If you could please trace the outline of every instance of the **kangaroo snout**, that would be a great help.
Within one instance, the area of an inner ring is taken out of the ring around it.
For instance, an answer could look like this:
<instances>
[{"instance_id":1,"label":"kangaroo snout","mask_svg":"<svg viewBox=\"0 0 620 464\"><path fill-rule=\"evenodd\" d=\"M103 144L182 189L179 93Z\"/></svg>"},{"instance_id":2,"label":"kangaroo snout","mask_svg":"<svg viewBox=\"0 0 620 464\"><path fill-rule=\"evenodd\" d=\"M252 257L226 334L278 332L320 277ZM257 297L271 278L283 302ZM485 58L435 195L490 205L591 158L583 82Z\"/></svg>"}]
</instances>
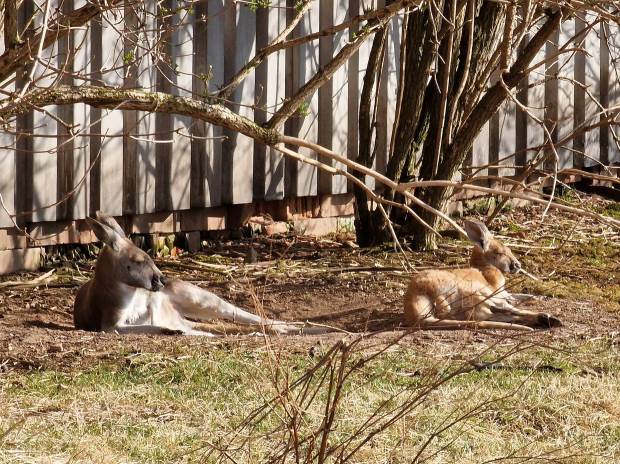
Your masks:
<instances>
[{"instance_id":1,"label":"kangaroo snout","mask_svg":"<svg viewBox=\"0 0 620 464\"><path fill-rule=\"evenodd\" d=\"M163 275L159 276L158 275L154 275L151 281L151 287L152 291L158 291L165 286L166 282L166 280L164 276Z\"/></svg>"},{"instance_id":2,"label":"kangaroo snout","mask_svg":"<svg viewBox=\"0 0 620 464\"><path fill-rule=\"evenodd\" d=\"M517 273L521 268L521 264L518 260L514 259L510 264L509 269L510 273Z\"/></svg>"}]
</instances>

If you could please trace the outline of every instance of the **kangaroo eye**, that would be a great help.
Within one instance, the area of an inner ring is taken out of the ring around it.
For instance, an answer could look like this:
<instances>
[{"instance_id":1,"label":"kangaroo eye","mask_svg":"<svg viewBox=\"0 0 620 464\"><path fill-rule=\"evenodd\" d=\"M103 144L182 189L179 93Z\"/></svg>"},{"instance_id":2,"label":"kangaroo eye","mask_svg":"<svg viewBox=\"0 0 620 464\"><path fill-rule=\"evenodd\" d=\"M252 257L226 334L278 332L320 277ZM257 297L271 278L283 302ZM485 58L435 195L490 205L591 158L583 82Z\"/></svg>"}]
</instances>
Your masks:
<instances>
[{"instance_id":1,"label":"kangaroo eye","mask_svg":"<svg viewBox=\"0 0 620 464\"><path fill-rule=\"evenodd\" d=\"M130 272L131 267L129 264L127 267L128 272L129 270Z\"/></svg>"}]
</instances>

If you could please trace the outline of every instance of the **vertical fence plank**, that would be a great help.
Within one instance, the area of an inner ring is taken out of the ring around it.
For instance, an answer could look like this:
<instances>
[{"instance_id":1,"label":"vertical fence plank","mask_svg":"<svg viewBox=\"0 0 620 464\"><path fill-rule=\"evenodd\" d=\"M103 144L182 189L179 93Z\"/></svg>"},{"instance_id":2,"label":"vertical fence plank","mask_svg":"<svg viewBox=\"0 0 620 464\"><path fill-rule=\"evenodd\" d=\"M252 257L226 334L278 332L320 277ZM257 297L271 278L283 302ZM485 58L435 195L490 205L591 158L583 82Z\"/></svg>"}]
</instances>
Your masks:
<instances>
[{"instance_id":1,"label":"vertical fence plank","mask_svg":"<svg viewBox=\"0 0 620 464\"><path fill-rule=\"evenodd\" d=\"M0 208L0 227L9 227L13 224L9 215L15 213L15 190L16 168L15 159L16 155L15 148L15 136L9 132L15 132L16 128L14 121L9 121L4 127L0 128L0 172L2 172L0 179L0 193L5 208ZM7 86L6 90L12 90L12 86ZM0 47L0 53L2 53L2 47Z\"/></svg>"},{"instance_id":2,"label":"vertical fence plank","mask_svg":"<svg viewBox=\"0 0 620 464\"><path fill-rule=\"evenodd\" d=\"M171 92L175 95L192 97L193 45L194 35L192 16L192 11L189 5L182 7L186 4L177 0L173 5L176 11L174 20L175 30L172 39L172 62L175 67L173 77L174 86ZM190 209L190 186L192 117L174 115L173 120L173 128L176 132L172 135L175 142L172 146L172 159L170 184L172 208L174 210Z\"/></svg>"},{"instance_id":3,"label":"vertical fence plank","mask_svg":"<svg viewBox=\"0 0 620 464\"><path fill-rule=\"evenodd\" d=\"M285 98L286 74L286 59L285 52L281 51L269 57L267 62L268 70L267 72L268 80L267 86L265 87L267 108L274 110L281 101ZM278 200L284 198L284 174L285 164L284 155L271 148L268 148L265 163L264 196L266 200ZM279 7L274 11L273 9L269 10L269 21L268 26L269 40L275 39L275 34L286 27L286 1L281 1Z\"/></svg>"},{"instance_id":4,"label":"vertical fence plank","mask_svg":"<svg viewBox=\"0 0 620 464\"><path fill-rule=\"evenodd\" d=\"M594 26L587 34L584 43L584 47L588 52L588 56L585 57L585 83L587 87L588 93L585 98L585 121L589 124L597 124L600 120L601 79L600 66L600 23ZM588 131L585 136L584 155L584 167L590 167L599 166L600 161L601 149L600 145L601 139L600 135L601 131L600 126ZM585 20L589 24L597 20L594 15L588 15Z\"/></svg>"},{"instance_id":5,"label":"vertical fence plank","mask_svg":"<svg viewBox=\"0 0 620 464\"><path fill-rule=\"evenodd\" d=\"M225 67L223 49L224 51L225 0L208 0L208 15L211 19L208 26L207 49L207 56L209 83L208 91L215 92L224 82ZM223 192L222 177L223 131L221 127L208 125L207 136L212 138L207 141L207 171L204 180L206 184L206 206L221 205Z\"/></svg>"},{"instance_id":6,"label":"vertical fence plank","mask_svg":"<svg viewBox=\"0 0 620 464\"><path fill-rule=\"evenodd\" d=\"M517 134L516 130L517 110L516 103L510 99L506 99L500 108L496 116L497 120L497 128L495 133L498 137L495 148L490 147L490 151L488 163L497 166L506 165L515 166L517 146L516 140ZM488 170L489 175L508 176L515 174L515 169L494 167Z\"/></svg>"},{"instance_id":7,"label":"vertical fence plank","mask_svg":"<svg viewBox=\"0 0 620 464\"><path fill-rule=\"evenodd\" d=\"M358 153L358 129L360 74L359 76L360 63L359 50L349 59L347 76L348 82L348 89L347 140L347 155L349 159L356 160ZM360 0L349 0L349 10L352 17L358 14L360 10ZM349 41L359 30L359 24L354 24L349 30ZM352 186L349 182L347 189L352 192Z\"/></svg>"},{"instance_id":8,"label":"vertical fence plank","mask_svg":"<svg viewBox=\"0 0 620 464\"><path fill-rule=\"evenodd\" d=\"M172 139L173 118L172 114L157 113L155 124L157 142L155 148L155 211L170 211L172 207L171 191L170 187L172 154L172 143L168 142ZM158 40L161 44L161 59L157 61L156 87L159 92L172 93L174 73L172 68L174 64L170 61L172 53L172 39L169 29L173 27L171 15L174 0L164 0L157 3L158 10L157 21L159 33Z\"/></svg>"},{"instance_id":9,"label":"vertical fence plank","mask_svg":"<svg viewBox=\"0 0 620 464\"><path fill-rule=\"evenodd\" d=\"M298 87L298 77L295 65L296 61L297 50L293 48L287 48L285 52L285 98L290 98ZM296 195L297 191L297 161L287 157L285 163L284 191L285 195L291 197ZM284 126L284 131L286 135L297 136L299 131L299 123L296 114L286 120ZM294 17L294 12L295 0L286 0L286 4L287 18L286 16L287 25L291 23ZM302 27L298 24L293 31L290 37L297 37ZM297 147L290 145L287 148L297 151Z\"/></svg>"},{"instance_id":10,"label":"vertical fence plank","mask_svg":"<svg viewBox=\"0 0 620 464\"><path fill-rule=\"evenodd\" d=\"M608 89L608 108L613 108L620 104L620 27L614 23L605 24L605 42L600 45L603 47L608 47L608 64L609 68ZM618 166L620 162L620 132L616 125L612 125L607 129L608 137L608 164L612 166Z\"/></svg>"},{"instance_id":11,"label":"vertical fence plank","mask_svg":"<svg viewBox=\"0 0 620 464\"><path fill-rule=\"evenodd\" d=\"M284 72L280 77L271 75L272 80L276 82L272 84L270 80L269 65L270 57L268 56L255 69L255 96L256 108L254 114L254 119L257 124L263 124L268 120L269 104L269 96L280 84L278 80L284 78ZM277 3L266 8L258 8L256 12L256 47L257 51L267 46L275 34L277 35L281 26L278 20L281 13L284 17L284 24L286 24L286 4L282 10ZM264 200L266 196L267 184L267 152L268 148L263 144L255 140L253 148L254 155L253 160L254 169L253 184L253 200Z\"/></svg>"},{"instance_id":12,"label":"vertical fence plank","mask_svg":"<svg viewBox=\"0 0 620 464\"><path fill-rule=\"evenodd\" d=\"M99 206L101 210L110 215L122 215L123 199L123 164L122 160L123 152L123 116L121 110L101 110L101 143L99 193ZM123 55L124 45L122 35L124 28L122 15L109 12L101 15L102 20L101 45L101 73L103 82L108 85L117 86L123 86Z\"/></svg>"},{"instance_id":13,"label":"vertical fence plank","mask_svg":"<svg viewBox=\"0 0 620 464\"><path fill-rule=\"evenodd\" d=\"M210 0L206 2L200 2L195 5L193 56L193 91L195 98L203 98L210 92L214 92L223 84L224 74L224 14L225 9L224 0ZM222 197L222 128L199 121L194 121L192 128L190 193L190 204L192 208L220 205Z\"/></svg>"},{"instance_id":14,"label":"vertical fence plank","mask_svg":"<svg viewBox=\"0 0 620 464\"><path fill-rule=\"evenodd\" d=\"M348 84L347 80L349 64L345 63L342 67L335 72L331 80L319 89L319 103L318 140L320 144L342 155L347 156L348 150L347 130L348 122ZM320 0L320 17L319 26L321 30L335 24L339 24L349 19L349 6L346 0ZM319 46L319 64L322 68L337 54L348 41L348 31L345 30L329 36L321 38ZM334 176L326 172L319 171L319 193L326 194L342 193L346 191L346 179L342 176ZM344 165L334 162L328 159L320 159L324 163L345 169Z\"/></svg>"},{"instance_id":15,"label":"vertical fence plank","mask_svg":"<svg viewBox=\"0 0 620 464\"><path fill-rule=\"evenodd\" d=\"M388 39L386 39L383 54L383 60L379 85L378 93L376 125L376 140L375 169L381 173L385 173L387 165L387 154L389 143L387 124L388 92L388 73L389 69L388 58ZM376 8L383 8L386 4L386 0L376 0Z\"/></svg>"},{"instance_id":16,"label":"vertical fence plank","mask_svg":"<svg viewBox=\"0 0 620 464\"><path fill-rule=\"evenodd\" d=\"M73 219L73 208L74 196L69 194L72 190L74 185L74 152L75 140L66 126L57 123L57 198L60 203L56 207L56 219ZM60 68L65 67L72 71L74 56L72 52L74 51L73 34L60 38L57 42L58 51L57 62ZM73 125L74 109L73 105L63 105L58 107L58 117L70 127ZM73 11L74 0L63 0L58 6L64 15ZM71 85L73 80L70 74L66 74L61 77L61 83Z\"/></svg>"},{"instance_id":17,"label":"vertical fence plank","mask_svg":"<svg viewBox=\"0 0 620 464\"><path fill-rule=\"evenodd\" d=\"M255 121L260 124L265 122L285 96L286 78L286 54L283 50L268 56L256 70L255 91L257 106L255 113ZM254 199L276 200L284 198L284 175L285 161L283 155L259 142L254 142ZM269 44L286 26L287 17L286 1L283 0L268 8L262 8L257 11L256 47L258 51Z\"/></svg>"},{"instance_id":18,"label":"vertical fence plank","mask_svg":"<svg viewBox=\"0 0 620 464\"><path fill-rule=\"evenodd\" d=\"M0 227L5 228L13 225L10 215L15 213L16 200L15 196L16 166L16 136L14 135L17 129L15 119L11 119L0 126L0 193L5 208L0 208ZM15 83L10 83L4 86L4 90L11 92L15 90ZM4 41L0 39L0 54L5 52Z\"/></svg>"},{"instance_id":19,"label":"vertical fence plank","mask_svg":"<svg viewBox=\"0 0 620 464\"><path fill-rule=\"evenodd\" d=\"M287 50L286 57L287 68L286 79L286 99L292 96L318 71L319 61L319 46L317 42L313 41ZM285 195L290 196L304 196L315 195L317 191L317 175L316 168L287 158L285 172ZM302 104L296 113L292 115L285 124L285 132L288 135L296 136L317 142L318 128L317 120L318 112L318 96L315 92L310 99ZM317 31L319 27L319 1L314 1L312 6L294 30L293 37L300 37ZM291 21L295 12L295 0L287 0L287 22ZM316 154L310 150L304 148L288 147L312 158L316 158Z\"/></svg>"},{"instance_id":20,"label":"vertical fence plank","mask_svg":"<svg viewBox=\"0 0 620 464\"><path fill-rule=\"evenodd\" d=\"M193 61L192 65L193 73L192 90L194 98L204 98L208 91L209 71L207 63L208 31L218 23L216 18L210 20L210 27L207 27L208 7L208 2L200 2L195 5L194 20ZM205 122L196 120L192 126L191 157L190 198L190 207L199 208L206 205L206 181L208 160L206 147L207 143L207 126Z\"/></svg>"},{"instance_id":21,"label":"vertical fence plank","mask_svg":"<svg viewBox=\"0 0 620 464\"><path fill-rule=\"evenodd\" d=\"M477 169L481 166L488 164L489 160L490 129L491 123L486 123L482 128L480 132L474 140L471 157L471 161L472 173L476 176L483 176L487 175L487 169Z\"/></svg>"},{"instance_id":22,"label":"vertical fence plank","mask_svg":"<svg viewBox=\"0 0 620 464\"><path fill-rule=\"evenodd\" d=\"M545 49L545 56L546 60L545 69L545 74L546 78L545 83L545 128L551 135L551 143L556 144L558 140L558 130L557 126L558 116L558 75L559 69L558 56L558 45L560 30L555 32L547 43ZM544 168L551 169L555 166L554 153L550 147L545 150L546 159Z\"/></svg>"},{"instance_id":23,"label":"vertical fence plank","mask_svg":"<svg viewBox=\"0 0 620 464\"><path fill-rule=\"evenodd\" d=\"M387 157L391 156L391 146L395 119L396 105L398 98L400 71L401 64L400 62L401 34L404 16L401 13L392 19L389 24L388 29L386 56L386 64L387 74L386 78L387 92L387 108L386 127L387 135L386 139L387 145Z\"/></svg>"},{"instance_id":24,"label":"vertical fence plank","mask_svg":"<svg viewBox=\"0 0 620 464\"><path fill-rule=\"evenodd\" d=\"M523 159L518 161L519 156L518 133L518 120L519 118L517 105L513 99L507 98L501 106L497 116L497 148L493 150L493 155L489 154L489 164L494 164L498 167L489 170L487 173L499 176L515 176L519 170L518 166L523 164ZM513 49L513 61L519 53ZM522 98L527 93L527 89L522 89ZM526 123L521 115L522 119L520 123ZM522 151L521 155L522 157L526 154Z\"/></svg>"},{"instance_id":25,"label":"vertical fence plank","mask_svg":"<svg viewBox=\"0 0 620 464\"><path fill-rule=\"evenodd\" d=\"M333 112L335 108L333 100L336 74L331 79L324 83L318 90L318 115L317 126L318 130L317 139L319 144L329 149L332 149L332 141L335 128L334 123L334 116ZM319 29L322 30L334 25L334 0L319 0ZM334 52L334 37L331 35L319 38L319 68L323 68L332 59ZM333 186L332 184L334 176L320 169L317 174L318 176L318 194L328 194L332 193ZM332 160L319 156L320 161L329 165L333 165Z\"/></svg>"},{"instance_id":26,"label":"vertical fence plank","mask_svg":"<svg viewBox=\"0 0 620 464\"><path fill-rule=\"evenodd\" d=\"M222 169L223 185L223 200L227 203L234 204L251 203L253 193L253 140L243 135L226 129L223 134L227 137L223 143ZM227 52L224 57L224 74L226 82L246 63L251 59L255 52L255 40L256 18L254 13L244 4L239 4L231 0L226 0L224 40ZM240 115L253 119L253 113L255 82L254 70L252 71L233 93L229 106Z\"/></svg>"},{"instance_id":27,"label":"vertical fence plank","mask_svg":"<svg viewBox=\"0 0 620 464\"><path fill-rule=\"evenodd\" d=\"M486 161L478 160L483 165L488 165L485 171L490 176L495 176L502 175L502 170L499 169L500 160L505 158L516 152L516 107L514 103L506 99L495 114L489 119L488 157ZM491 85L494 85L498 80L498 70L496 70L491 78Z\"/></svg>"},{"instance_id":28,"label":"vertical fence plank","mask_svg":"<svg viewBox=\"0 0 620 464\"><path fill-rule=\"evenodd\" d=\"M90 123L89 150L89 163L92 167L89 176L89 194L88 213L93 216L96 211L100 209L100 194L101 162L102 140L101 136L102 126L101 122L102 110L94 107L88 107L89 116L88 119ZM100 17L91 22L89 38L91 43L90 54L87 58L90 63L91 76L94 81L99 83L102 82L102 23Z\"/></svg>"},{"instance_id":29,"label":"vertical fence plank","mask_svg":"<svg viewBox=\"0 0 620 464\"><path fill-rule=\"evenodd\" d=\"M528 115L527 120L527 160L530 161L539 154L539 147L543 145L545 141L545 134L544 129L538 121L544 121L545 113L545 65L543 64L533 70L528 77L529 86L528 97L528 108L529 112L533 117ZM538 52L532 62L533 64L538 63L544 63L546 50L544 46ZM530 38L538 31L535 30L530 33Z\"/></svg>"},{"instance_id":30,"label":"vertical fence plank","mask_svg":"<svg viewBox=\"0 0 620 464\"><path fill-rule=\"evenodd\" d=\"M603 109L609 108L609 91L610 87L609 83L610 75L610 56L609 49L607 45L608 35L607 23L603 23L600 27L599 39L600 63L600 103ZM600 132L600 161L603 166L609 166L609 154L610 134L606 127L601 127ZM606 112L601 112L600 120L607 116Z\"/></svg>"},{"instance_id":31,"label":"vertical fence plank","mask_svg":"<svg viewBox=\"0 0 620 464\"><path fill-rule=\"evenodd\" d=\"M501 128L503 112L501 106L500 109L492 116L488 122L489 129L488 148L488 158L484 161L478 159L477 162L481 162L481 165L488 165L489 167L483 170L490 176L498 176L498 169L495 167L490 167L497 165L500 154L501 132ZM483 171L480 171L481 175Z\"/></svg>"},{"instance_id":32,"label":"vertical fence plank","mask_svg":"<svg viewBox=\"0 0 620 464\"><path fill-rule=\"evenodd\" d=\"M140 136L138 126L139 112L134 110L124 110L123 115L124 134L123 139L123 214L133 214L137 213L138 194L137 190L138 170L137 147ZM143 21L143 11L138 4L126 4L124 8L124 27L125 25L123 58L124 74L124 88L138 88L141 59L144 55L141 46L144 42L140 32L139 22Z\"/></svg>"},{"instance_id":33,"label":"vertical fence plank","mask_svg":"<svg viewBox=\"0 0 620 464\"><path fill-rule=\"evenodd\" d=\"M89 214L90 180L89 172L90 162L90 131L90 108L86 105L81 103L73 106L73 122L76 126L75 131L79 135L75 138L73 156L73 187L78 189L74 193L72 205L72 218L77 219L85 218ZM73 69L75 76L73 80L73 85L80 85L84 84L91 71L91 50L90 31L91 23L84 28L77 28L72 33ZM73 5L75 9L83 7L87 0L74 0Z\"/></svg>"},{"instance_id":34,"label":"vertical fence plank","mask_svg":"<svg viewBox=\"0 0 620 464\"><path fill-rule=\"evenodd\" d=\"M31 220L32 215L28 212L32 209L33 188L32 175L33 172L32 138L26 135L32 128L32 113L27 113L16 117L16 126L18 134L16 138L16 162L15 211L18 213L17 220L20 225ZM23 76L18 75L16 80L19 89L24 82Z\"/></svg>"},{"instance_id":35,"label":"vertical fence plank","mask_svg":"<svg viewBox=\"0 0 620 464\"><path fill-rule=\"evenodd\" d=\"M517 167L516 172L520 173L524 170L527 163L527 114L522 109L518 107L516 113L515 125L516 137L516 150L515 163ZM528 82L527 78L524 78L517 84L516 97L519 103L524 105L528 105Z\"/></svg>"},{"instance_id":36,"label":"vertical fence plank","mask_svg":"<svg viewBox=\"0 0 620 464\"><path fill-rule=\"evenodd\" d=\"M295 68L294 72L297 76L296 90L305 84L319 70L319 42L312 41L295 48L296 53ZM307 106L301 109L303 114L297 114L291 117L297 118L300 127L298 136L307 140L314 142L318 141L318 93L314 93L306 104ZM300 162L297 166L297 187L296 192L297 196L311 196L317 194L317 168ZM312 6L298 26L299 35L306 35L319 31L319 1L314 1ZM308 149L300 148L299 152L308 157L316 159L316 154Z\"/></svg>"},{"instance_id":37,"label":"vertical fence plank","mask_svg":"<svg viewBox=\"0 0 620 464\"><path fill-rule=\"evenodd\" d=\"M557 114L557 134L558 140L563 140L573 131L574 125L575 101L575 94L572 81L575 75L575 54L571 52L569 53L562 53L558 58L558 91ZM575 34L575 20L569 19L562 23L559 36L558 43L559 47L563 49L568 49L573 48L573 43L572 39ZM573 140L571 139L557 147L559 159L559 169L573 166Z\"/></svg>"},{"instance_id":38,"label":"vertical fence plank","mask_svg":"<svg viewBox=\"0 0 620 464\"><path fill-rule=\"evenodd\" d=\"M581 85L573 85L574 99L574 128L576 129L585 123L585 106L586 97L584 88L586 81L586 61L584 53L577 52L575 55L574 72L574 80ZM573 165L578 168L584 168L585 134L578 134L573 141ZM581 17L577 16L575 19L575 48L582 48L585 44L585 36L587 33L585 30L585 20Z\"/></svg>"},{"instance_id":39,"label":"vertical fence plank","mask_svg":"<svg viewBox=\"0 0 620 464\"><path fill-rule=\"evenodd\" d=\"M155 203L156 179L156 118L155 114L142 111L138 111L136 133L138 139L135 143L135 158L136 162L135 173L130 173L135 176L135 211L139 214L154 212L156 208ZM159 38L156 19L157 7L155 0L146 0L138 10L139 21L143 26L138 32L137 37L138 41L135 45L136 60L138 67L137 81L136 85L140 88L150 91L156 90L157 80L155 65L152 54Z\"/></svg>"},{"instance_id":40,"label":"vertical fence plank","mask_svg":"<svg viewBox=\"0 0 620 464\"><path fill-rule=\"evenodd\" d=\"M251 203L253 194L253 139L236 133L235 148L230 159L232 163L232 193L230 200L232 204ZM256 15L246 6L239 6L237 10L237 17L235 30L236 36L236 44L234 58L234 67L235 71L242 68L256 53ZM252 71L234 93L233 100L239 104L237 108L239 114L250 119L254 119L255 87L255 75Z\"/></svg>"},{"instance_id":41,"label":"vertical fence plank","mask_svg":"<svg viewBox=\"0 0 620 464\"><path fill-rule=\"evenodd\" d=\"M332 148L335 152L347 157L349 152L347 131L348 127L349 99L349 84L347 79L350 65L348 61L335 73L332 79L333 83L332 89L333 107L331 142ZM334 0L333 23L338 24L348 21L351 17L351 11L349 7L349 2L345 0ZM344 176L331 176L331 193L336 194L346 193L347 188L347 182ZM348 42L348 30L336 33L333 37L334 45L333 53L334 57ZM340 163L334 164L341 169L346 170L346 167Z\"/></svg>"},{"instance_id":42,"label":"vertical fence plank","mask_svg":"<svg viewBox=\"0 0 620 464\"><path fill-rule=\"evenodd\" d=\"M56 207L48 207L57 201L57 141L58 125L56 121L51 115L60 116L58 106L52 105L46 107L45 112L33 111L33 134L32 139L33 161L33 173L32 177L33 187L33 199L31 207L34 211L32 217L32 221L56 221ZM52 66L58 66L58 42L42 51L41 62L33 76L33 80L39 86L50 86L54 80L52 76L42 77L49 74L44 63L50 62ZM45 7L45 1L36 0L35 27L41 27L43 20L43 11ZM58 5L57 0L52 0L50 4L50 16Z\"/></svg>"},{"instance_id":43,"label":"vertical fence plank","mask_svg":"<svg viewBox=\"0 0 620 464\"><path fill-rule=\"evenodd\" d=\"M285 98L286 64L285 53L282 51L268 58L268 76L269 80L266 89L267 107L275 110L278 104ZM284 155L270 148L267 152L265 179L265 199L270 200L282 199L284 196L284 170L285 166ZM269 41L276 37L273 32L283 30L286 26L286 8L278 8L277 11L269 10ZM284 1L279 3L284 7L286 6L286 2Z\"/></svg>"}]
</instances>

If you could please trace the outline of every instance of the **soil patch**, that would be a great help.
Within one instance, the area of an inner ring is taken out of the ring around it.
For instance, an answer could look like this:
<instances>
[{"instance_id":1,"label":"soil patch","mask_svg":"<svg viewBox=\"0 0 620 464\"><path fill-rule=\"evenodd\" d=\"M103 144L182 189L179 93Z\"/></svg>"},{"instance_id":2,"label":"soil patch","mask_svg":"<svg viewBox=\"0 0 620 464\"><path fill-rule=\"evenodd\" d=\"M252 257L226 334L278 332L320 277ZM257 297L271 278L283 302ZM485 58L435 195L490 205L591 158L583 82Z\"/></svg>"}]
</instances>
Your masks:
<instances>
[{"instance_id":1,"label":"soil patch","mask_svg":"<svg viewBox=\"0 0 620 464\"><path fill-rule=\"evenodd\" d=\"M322 240L290 236L273 238L257 237L209 245L202 253L158 260L158 264L167 275L192 281L243 307L283 320L312 321L356 333L381 331L384 338L403 331L401 313L403 292L412 274L403 270L401 255L388 248L361 250L352 246L348 236ZM559 342L618 336L620 325L620 275L617 262L620 248L617 235L601 226L579 218L553 215L541 225L534 227L539 208L517 210L500 218L495 227L497 234L509 244L528 270L542 278L540 282L521 277L512 278L509 285L516 291L528 291L539 296L526 304L530 308L558 315L565 325L559 329L518 335L539 343ZM57 264L57 277L45 286L28 289L2 289L0 295L0 369L81 369L101 360L120 358L131 352L152 351L174 352L179 346L191 346L198 350L208 350L215 346L240 345L259 346L264 338L247 335L249 329L230 324L208 324L207 328L225 335L215 340L180 336L123 336L75 331L72 322L72 305L79 285L92 274L92 261ZM438 251L431 253L407 253L409 262L418 270L435 266L466 266L469 253L465 242L446 239ZM426 331L411 333L401 342L431 346L438 343L478 343L496 339L500 332ZM323 336L278 337L279 342L289 344L292 349L306 350L318 343L328 343L344 335L337 333ZM41 276L44 272L5 277L4 280L28 280ZM244 263L251 247L255 250L256 263Z\"/></svg>"}]
</instances>

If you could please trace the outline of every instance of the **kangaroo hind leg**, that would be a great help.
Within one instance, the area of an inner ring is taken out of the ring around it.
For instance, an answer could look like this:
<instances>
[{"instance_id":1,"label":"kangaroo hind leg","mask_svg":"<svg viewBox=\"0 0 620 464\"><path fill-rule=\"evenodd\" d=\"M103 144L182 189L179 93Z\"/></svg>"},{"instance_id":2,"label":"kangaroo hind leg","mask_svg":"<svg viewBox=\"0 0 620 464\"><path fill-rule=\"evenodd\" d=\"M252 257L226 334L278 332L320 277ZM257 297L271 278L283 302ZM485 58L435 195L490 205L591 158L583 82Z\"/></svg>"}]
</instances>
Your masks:
<instances>
[{"instance_id":1,"label":"kangaroo hind leg","mask_svg":"<svg viewBox=\"0 0 620 464\"><path fill-rule=\"evenodd\" d=\"M214 294L193 284L175 279L167 284L164 290L177 311L187 318L203 321L222 319L244 324L263 326L270 331L283 334L309 333L314 332L293 324L262 317L244 310L226 301Z\"/></svg>"}]
</instances>

